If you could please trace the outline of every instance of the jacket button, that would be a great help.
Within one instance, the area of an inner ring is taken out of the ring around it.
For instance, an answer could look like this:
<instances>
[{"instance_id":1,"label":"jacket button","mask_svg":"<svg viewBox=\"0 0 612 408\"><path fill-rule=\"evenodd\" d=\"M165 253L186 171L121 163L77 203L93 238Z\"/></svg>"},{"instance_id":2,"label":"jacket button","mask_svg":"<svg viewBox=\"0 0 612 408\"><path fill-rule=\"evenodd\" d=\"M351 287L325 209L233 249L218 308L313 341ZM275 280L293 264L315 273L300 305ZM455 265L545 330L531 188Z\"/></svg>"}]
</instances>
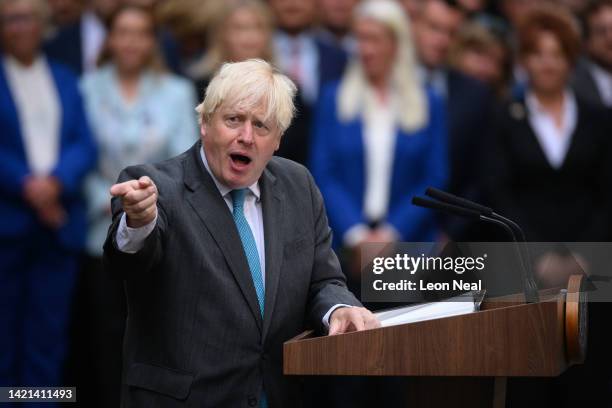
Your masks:
<instances>
[{"instance_id":1,"label":"jacket button","mask_svg":"<svg viewBox=\"0 0 612 408\"><path fill-rule=\"evenodd\" d=\"M257 404L257 398L253 396L252 396L248 398L248 405L251 407L255 407Z\"/></svg>"},{"instance_id":2,"label":"jacket button","mask_svg":"<svg viewBox=\"0 0 612 408\"><path fill-rule=\"evenodd\" d=\"M269 358L269 354L267 353L263 353L262 356L261 356L264 361L268 360Z\"/></svg>"}]
</instances>

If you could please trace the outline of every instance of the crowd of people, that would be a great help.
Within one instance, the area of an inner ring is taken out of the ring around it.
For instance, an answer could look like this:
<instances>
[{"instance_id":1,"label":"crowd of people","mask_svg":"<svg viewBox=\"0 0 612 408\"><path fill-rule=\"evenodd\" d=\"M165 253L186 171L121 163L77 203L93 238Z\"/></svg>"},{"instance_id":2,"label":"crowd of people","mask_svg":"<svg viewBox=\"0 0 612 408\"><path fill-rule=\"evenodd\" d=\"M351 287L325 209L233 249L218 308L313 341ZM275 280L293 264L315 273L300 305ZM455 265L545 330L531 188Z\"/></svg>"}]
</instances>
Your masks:
<instances>
[{"instance_id":1,"label":"crowd of people","mask_svg":"<svg viewBox=\"0 0 612 408\"><path fill-rule=\"evenodd\" d=\"M121 337L126 314L122 283L103 271L102 247L111 219L109 190L122 169L130 165L162 161L189 149L200 137L195 109L211 78L224 62L256 58L270 61L297 84L297 116L284 134L277 154L305 165L312 173L323 196L335 242L350 282L358 295L359 267L355 259L362 245L373 242L485 241L506 239L497 232L410 205L411 199L431 185L488 205L522 225L529 241L612 241L612 1L606 0L119 0L0 0L0 209L3 214L0 236L0 385L46 386L77 383L86 407L117 407L121 368ZM612 386L608 372L592 382L609 395Z\"/></svg>"}]
</instances>

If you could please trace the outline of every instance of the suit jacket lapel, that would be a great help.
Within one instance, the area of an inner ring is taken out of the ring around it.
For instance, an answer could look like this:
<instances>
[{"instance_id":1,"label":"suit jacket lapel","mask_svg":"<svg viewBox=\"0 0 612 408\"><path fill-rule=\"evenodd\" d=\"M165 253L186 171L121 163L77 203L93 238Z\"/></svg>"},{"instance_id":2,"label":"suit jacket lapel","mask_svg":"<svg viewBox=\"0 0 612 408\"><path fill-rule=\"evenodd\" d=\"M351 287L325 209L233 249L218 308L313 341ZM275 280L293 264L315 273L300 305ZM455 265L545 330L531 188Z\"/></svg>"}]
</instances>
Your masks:
<instances>
[{"instance_id":1,"label":"suit jacket lapel","mask_svg":"<svg viewBox=\"0 0 612 408\"><path fill-rule=\"evenodd\" d=\"M244 296L260 330L262 329L262 319L256 293L247 260L242 247L239 235L229 209L201 160L200 153L201 142L197 142L192 148L188 157L184 164L185 168L184 182L190 192L187 196L187 200L206 227L222 252Z\"/></svg>"},{"instance_id":2,"label":"suit jacket lapel","mask_svg":"<svg viewBox=\"0 0 612 408\"><path fill-rule=\"evenodd\" d=\"M265 339L272 320L273 310L277 293L283 257L284 243L284 230L283 228L284 216L283 194L276 185L276 177L266 169L260 179L262 207L264 226L265 256L266 261L265 286L265 300L263 333L262 337Z\"/></svg>"}]
</instances>

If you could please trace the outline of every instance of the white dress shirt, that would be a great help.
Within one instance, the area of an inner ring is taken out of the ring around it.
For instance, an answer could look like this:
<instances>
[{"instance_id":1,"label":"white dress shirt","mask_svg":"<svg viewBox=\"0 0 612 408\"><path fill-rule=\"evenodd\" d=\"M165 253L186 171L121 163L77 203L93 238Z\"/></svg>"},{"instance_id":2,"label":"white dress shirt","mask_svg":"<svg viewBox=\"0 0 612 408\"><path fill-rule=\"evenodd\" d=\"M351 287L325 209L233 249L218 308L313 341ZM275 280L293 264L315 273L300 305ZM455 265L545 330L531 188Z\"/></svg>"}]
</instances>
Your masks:
<instances>
[{"instance_id":1,"label":"white dress shirt","mask_svg":"<svg viewBox=\"0 0 612 408\"><path fill-rule=\"evenodd\" d=\"M369 108L364 114L364 140L366 180L365 186L364 213L368 220L381 220L386 216L388 209L397 128L396 115L397 104L390 91L388 101L382 101L370 90L368 97L370 101Z\"/></svg>"},{"instance_id":2,"label":"white dress shirt","mask_svg":"<svg viewBox=\"0 0 612 408\"><path fill-rule=\"evenodd\" d=\"M562 166L571 143L573 133L576 126L578 113L574 94L568 90L564 96L563 115L562 117L563 121L560 127L556 125L554 119L550 113L543 109L536 97L532 93L528 93L526 97L526 105L529 112L529 121L539 143L548 161L553 168L558 169Z\"/></svg>"},{"instance_id":3,"label":"white dress shirt","mask_svg":"<svg viewBox=\"0 0 612 408\"><path fill-rule=\"evenodd\" d=\"M390 198L393 166L398 125L396 119L399 102L391 90L387 101L381 101L374 91L370 89L367 94L367 108L363 115L363 132L365 167L365 187L363 207L363 212L366 218L371 221L379 221L385 218L388 212ZM343 241L346 246L353 247L360 243L370 231L370 227L364 224L357 224L350 228L343 236ZM399 235L392 225L384 223L377 228L386 230L389 234L397 239Z\"/></svg>"},{"instance_id":4,"label":"white dress shirt","mask_svg":"<svg viewBox=\"0 0 612 408\"><path fill-rule=\"evenodd\" d=\"M278 31L274 37L274 43L275 55L280 69L298 83L302 97L308 105L312 105L316 100L318 95L319 79L319 73L318 69L319 61L319 56L313 35L309 33L301 33L296 36L291 36L284 32Z\"/></svg>"},{"instance_id":5,"label":"white dress shirt","mask_svg":"<svg viewBox=\"0 0 612 408\"><path fill-rule=\"evenodd\" d=\"M55 84L46 59L40 55L30 66L25 66L10 56L5 56L3 61L9 87L11 91L18 114L25 151L29 166L33 174L42 176L50 174L56 165L58 160L61 117L61 106Z\"/></svg>"},{"instance_id":6,"label":"white dress shirt","mask_svg":"<svg viewBox=\"0 0 612 408\"><path fill-rule=\"evenodd\" d=\"M603 69L603 68L593 62L590 66L591 72L597 87L603 103L608 107L612 107L612 73Z\"/></svg>"},{"instance_id":7,"label":"white dress shirt","mask_svg":"<svg viewBox=\"0 0 612 408\"><path fill-rule=\"evenodd\" d=\"M262 279L265 287L265 259L264 236L264 227L259 184L256 182L247 188L250 189L245 198L244 209L244 214L251 229L256 242L261 267ZM154 229L157 219L156 217L151 223L139 228L131 228L127 226L126 216L124 212L121 218L116 237L116 242L119 250L128 253L135 253L144 246L144 242L147 237ZM211 176L220 193L224 199L230 211L233 211L233 201L230 193L233 190L219 182L211 171L203 148L201 148L200 155L207 170ZM341 304L334 305L324 316L322 320L325 327L329 327L329 318L332 312L341 307L350 307L349 305Z\"/></svg>"},{"instance_id":8,"label":"white dress shirt","mask_svg":"<svg viewBox=\"0 0 612 408\"><path fill-rule=\"evenodd\" d=\"M107 34L107 30L104 24L96 14L92 11L85 11L83 15L80 26L82 42L82 59L83 71L86 72L92 71L97 68L98 58Z\"/></svg>"}]
</instances>

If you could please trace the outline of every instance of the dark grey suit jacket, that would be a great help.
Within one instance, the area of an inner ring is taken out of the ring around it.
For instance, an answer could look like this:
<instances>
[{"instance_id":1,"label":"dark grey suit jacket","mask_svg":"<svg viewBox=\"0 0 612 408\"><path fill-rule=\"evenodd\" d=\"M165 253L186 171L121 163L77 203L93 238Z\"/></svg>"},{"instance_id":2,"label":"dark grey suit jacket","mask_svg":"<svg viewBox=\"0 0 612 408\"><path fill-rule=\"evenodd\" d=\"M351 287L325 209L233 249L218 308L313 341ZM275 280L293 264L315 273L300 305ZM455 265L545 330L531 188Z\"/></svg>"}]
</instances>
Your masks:
<instances>
[{"instance_id":1,"label":"dark grey suit jacket","mask_svg":"<svg viewBox=\"0 0 612 408\"><path fill-rule=\"evenodd\" d=\"M585 58L578 61L574 70L571 80L571 84L577 96L589 103L595 106L601 107L605 107L601 95L591 71L591 66L592 62Z\"/></svg>"},{"instance_id":2,"label":"dark grey suit jacket","mask_svg":"<svg viewBox=\"0 0 612 408\"><path fill-rule=\"evenodd\" d=\"M113 221L103 250L107 270L125 279L128 304L128 315L124 344L124 365L122 399L122 407L255 407L264 387L270 407L295 406L299 400L299 386L295 380L282 374L282 343L309 327L323 331L322 317L335 304L361 305L348 290L337 258L330 246L332 238L321 195L310 174L303 166L285 159L273 157L260 179L265 241L266 272L265 315L262 320L247 261L231 213L202 162L199 142L182 155L159 164L128 167L120 175L119 182L147 175L155 182L159 191L157 224L146 240L144 248L135 254L122 253L117 248L115 237L122 211L120 200L113 199Z\"/></svg>"}]
</instances>

